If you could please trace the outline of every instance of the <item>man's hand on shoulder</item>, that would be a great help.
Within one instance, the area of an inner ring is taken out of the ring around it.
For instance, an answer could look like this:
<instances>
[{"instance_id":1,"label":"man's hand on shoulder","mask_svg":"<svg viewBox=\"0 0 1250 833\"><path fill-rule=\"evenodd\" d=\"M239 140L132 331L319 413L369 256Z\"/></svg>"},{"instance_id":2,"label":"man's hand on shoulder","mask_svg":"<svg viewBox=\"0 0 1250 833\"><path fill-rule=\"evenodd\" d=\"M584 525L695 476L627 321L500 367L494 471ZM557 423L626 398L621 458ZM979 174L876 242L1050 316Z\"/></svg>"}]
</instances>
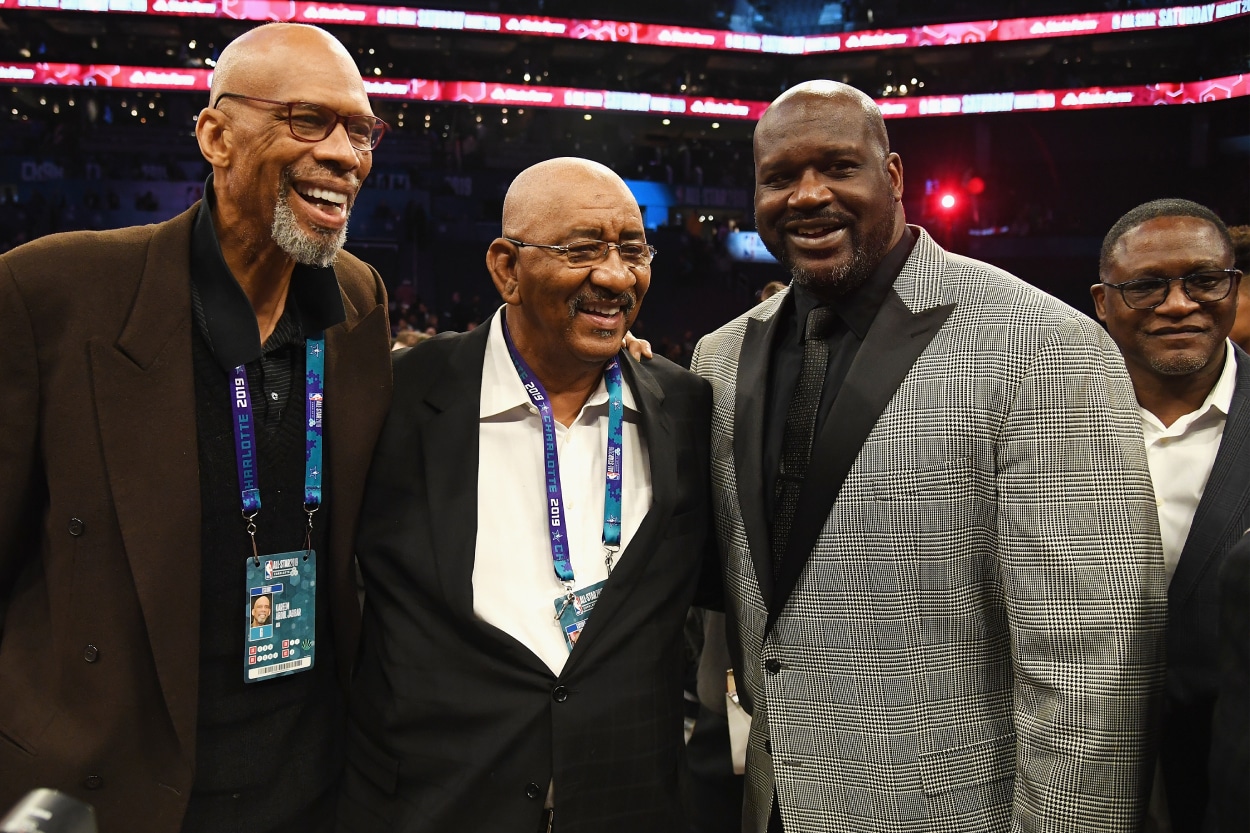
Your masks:
<instances>
[{"instance_id":1,"label":"man's hand on shoulder","mask_svg":"<svg viewBox=\"0 0 1250 833\"><path fill-rule=\"evenodd\" d=\"M649 359L654 358L650 342L646 340L638 339L633 336L632 332L627 332L623 341L623 346L635 360L640 361L644 358Z\"/></svg>"}]
</instances>

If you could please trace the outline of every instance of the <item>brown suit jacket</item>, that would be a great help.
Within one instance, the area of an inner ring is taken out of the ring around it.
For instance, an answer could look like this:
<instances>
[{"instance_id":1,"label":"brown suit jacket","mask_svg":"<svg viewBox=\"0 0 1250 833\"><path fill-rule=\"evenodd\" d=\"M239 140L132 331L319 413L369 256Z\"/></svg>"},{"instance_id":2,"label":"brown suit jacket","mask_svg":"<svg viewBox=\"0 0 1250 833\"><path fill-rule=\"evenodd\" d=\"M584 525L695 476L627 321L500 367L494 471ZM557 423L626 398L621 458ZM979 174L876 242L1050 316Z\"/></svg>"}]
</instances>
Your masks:
<instances>
[{"instance_id":1,"label":"brown suit jacket","mask_svg":"<svg viewBox=\"0 0 1250 833\"><path fill-rule=\"evenodd\" d=\"M28 789L48 785L73 794L96 806L102 832L177 833L194 777L199 656L200 503L192 351L189 251L196 205L168 223L103 232L79 232L43 238L0 256L0 670L0 815ZM368 462L389 403L391 385L385 293L377 271L344 252L336 264L347 320L327 331L326 442L329 577L337 657L346 684L360 629L351 544Z\"/></svg>"}]
</instances>

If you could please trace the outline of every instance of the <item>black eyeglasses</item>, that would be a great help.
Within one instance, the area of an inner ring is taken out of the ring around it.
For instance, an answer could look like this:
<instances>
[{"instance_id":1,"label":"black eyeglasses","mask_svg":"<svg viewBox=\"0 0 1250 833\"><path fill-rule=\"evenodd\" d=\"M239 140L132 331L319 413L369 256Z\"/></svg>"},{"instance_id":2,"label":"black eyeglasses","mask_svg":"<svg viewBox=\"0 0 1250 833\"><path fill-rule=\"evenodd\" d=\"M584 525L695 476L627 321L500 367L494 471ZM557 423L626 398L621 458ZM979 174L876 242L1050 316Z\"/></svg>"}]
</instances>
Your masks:
<instances>
[{"instance_id":1,"label":"black eyeglasses","mask_svg":"<svg viewBox=\"0 0 1250 833\"><path fill-rule=\"evenodd\" d=\"M570 265L577 266L595 265L604 261L607 257L610 249L616 249L622 261L629 267L640 268L648 266L657 253L656 248L648 244L635 242L615 243L599 240L576 241L567 245L553 245L529 243L505 236L504 239L519 247L529 247L545 249L557 252L565 258Z\"/></svg>"},{"instance_id":2,"label":"black eyeglasses","mask_svg":"<svg viewBox=\"0 0 1250 833\"><path fill-rule=\"evenodd\" d=\"M342 115L324 106L307 102L290 102L271 100L241 94L221 93L212 107L217 108L223 98L230 98L273 105L287 108L287 120L292 136L298 140L311 143L325 140L331 135L338 124L344 124L352 148L363 151L371 151L377 147L388 126L382 119L369 115Z\"/></svg>"},{"instance_id":3,"label":"black eyeglasses","mask_svg":"<svg viewBox=\"0 0 1250 833\"><path fill-rule=\"evenodd\" d=\"M1184 292L1189 299L1198 304L1206 304L1221 301L1229 295L1236 280L1242 276L1241 271L1234 269L1218 270L1206 270L1175 278L1144 278L1116 284L1099 281L1103 285L1119 290L1126 305L1131 309L1142 310L1154 309L1165 301L1170 291L1170 283L1180 280Z\"/></svg>"}]
</instances>

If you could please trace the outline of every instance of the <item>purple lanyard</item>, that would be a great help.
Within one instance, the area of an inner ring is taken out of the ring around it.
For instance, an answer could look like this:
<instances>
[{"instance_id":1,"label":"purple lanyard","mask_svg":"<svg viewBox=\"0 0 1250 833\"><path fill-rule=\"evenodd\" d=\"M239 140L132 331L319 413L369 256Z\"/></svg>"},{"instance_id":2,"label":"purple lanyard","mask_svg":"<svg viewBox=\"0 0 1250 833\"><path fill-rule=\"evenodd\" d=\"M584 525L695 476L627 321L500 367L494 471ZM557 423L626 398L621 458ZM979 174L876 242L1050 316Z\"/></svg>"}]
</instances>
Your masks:
<instances>
[{"instance_id":1,"label":"purple lanyard","mask_svg":"<svg viewBox=\"0 0 1250 833\"><path fill-rule=\"evenodd\" d=\"M571 591L575 579L571 563L559 468L555 422L548 395L541 383L514 346L505 316L500 316L504 337L513 363L532 404L538 409L543 431L545 475L548 502L547 511L551 553L556 576ZM609 416L603 528L603 540L606 564L610 575L613 555L619 551L621 536L623 461L622 447L623 417L622 376L618 358L614 357L605 369L604 375L609 398Z\"/></svg>"},{"instance_id":2,"label":"purple lanyard","mask_svg":"<svg viewBox=\"0 0 1250 833\"><path fill-rule=\"evenodd\" d=\"M310 550L312 518L321 503L323 434L324 368L325 348L324 333L306 341L306 453L304 507L309 520L305 548ZM252 542L254 557L259 564L255 538L256 528L255 519L262 506L258 480L255 424L245 365L233 369L231 383L234 417L233 421L237 469L242 511Z\"/></svg>"}]
</instances>

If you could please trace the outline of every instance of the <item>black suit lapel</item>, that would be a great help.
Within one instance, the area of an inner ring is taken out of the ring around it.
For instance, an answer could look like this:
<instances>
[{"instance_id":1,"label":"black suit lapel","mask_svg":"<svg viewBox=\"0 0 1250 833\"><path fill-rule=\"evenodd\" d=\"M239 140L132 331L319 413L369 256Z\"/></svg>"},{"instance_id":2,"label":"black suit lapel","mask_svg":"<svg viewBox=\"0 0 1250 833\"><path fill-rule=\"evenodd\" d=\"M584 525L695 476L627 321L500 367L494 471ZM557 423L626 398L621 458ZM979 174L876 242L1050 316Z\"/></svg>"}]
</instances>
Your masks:
<instances>
[{"instance_id":1,"label":"black suit lapel","mask_svg":"<svg viewBox=\"0 0 1250 833\"><path fill-rule=\"evenodd\" d=\"M1248 523L1247 514L1250 509L1250 444L1250 357L1239 349L1234 352L1237 359L1236 386L1219 449L1169 588L1169 604L1174 610L1186 602L1227 547L1238 540Z\"/></svg>"},{"instance_id":2,"label":"black suit lapel","mask_svg":"<svg viewBox=\"0 0 1250 833\"><path fill-rule=\"evenodd\" d=\"M780 306L768 320L748 318L738 358L735 401L733 443L738 501L761 596L766 607L771 607L774 585L768 521L765 516L763 458L764 411L768 384L769 356L781 315ZM794 304L788 297L782 303Z\"/></svg>"},{"instance_id":3,"label":"black suit lapel","mask_svg":"<svg viewBox=\"0 0 1250 833\"><path fill-rule=\"evenodd\" d=\"M641 583L639 579L660 546L676 502L677 458L672 422L664 406L664 393L647 369L622 352L622 374L641 413L641 432L646 441L650 470L652 494L651 505L625 550L619 554L615 567L560 676L569 676L586 653L593 650L600 634L622 610L631 594ZM622 475L627 478L631 475L626 469Z\"/></svg>"},{"instance_id":4,"label":"black suit lapel","mask_svg":"<svg viewBox=\"0 0 1250 833\"><path fill-rule=\"evenodd\" d=\"M434 411L421 432L425 465L424 475L429 495L429 515L438 575L449 604L462 615L472 619L472 575L475 556L477 521L479 434L482 371L490 328L499 324L492 318L470 333L460 338L456 348L449 352L445 366L429 386L424 400Z\"/></svg>"},{"instance_id":5,"label":"black suit lapel","mask_svg":"<svg viewBox=\"0 0 1250 833\"><path fill-rule=\"evenodd\" d=\"M954 304L938 306L913 314L892 289L875 319L849 370L818 436L814 439L808 475L800 495L788 545L777 579L776 591L770 605L766 633L777 619L804 568L847 475L866 439L912 366L940 329L954 308Z\"/></svg>"},{"instance_id":6,"label":"black suit lapel","mask_svg":"<svg viewBox=\"0 0 1250 833\"><path fill-rule=\"evenodd\" d=\"M388 354L390 337L385 306L378 304L360 318L354 309L347 309L347 321L326 331L325 418L325 456L330 538L324 563L329 572L328 590L335 611L352 613L333 617L337 656L353 657L359 640L359 605L352 544L369 460L373 453L377 433L362 426L381 426L390 402L391 376L389 362L377 358ZM352 663L340 662L337 667L345 684L349 681Z\"/></svg>"}]
</instances>

